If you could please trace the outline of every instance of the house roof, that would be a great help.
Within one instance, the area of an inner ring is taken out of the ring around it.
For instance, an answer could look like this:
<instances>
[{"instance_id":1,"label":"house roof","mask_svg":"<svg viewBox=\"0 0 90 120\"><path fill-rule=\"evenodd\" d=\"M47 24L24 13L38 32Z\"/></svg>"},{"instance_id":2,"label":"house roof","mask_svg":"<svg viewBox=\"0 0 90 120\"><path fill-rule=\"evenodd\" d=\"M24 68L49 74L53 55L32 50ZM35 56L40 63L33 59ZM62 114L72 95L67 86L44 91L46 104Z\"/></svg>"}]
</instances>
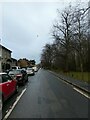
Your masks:
<instances>
[{"instance_id":1,"label":"house roof","mask_svg":"<svg viewBox=\"0 0 90 120\"><path fill-rule=\"evenodd\" d=\"M13 52L11 50L2 45L0 45L0 47L1 47L6 50L10 52Z\"/></svg>"},{"instance_id":2,"label":"house roof","mask_svg":"<svg viewBox=\"0 0 90 120\"><path fill-rule=\"evenodd\" d=\"M10 58L14 61L16 61L18 60L14 58Z\"/></svg>"}]
</instances>

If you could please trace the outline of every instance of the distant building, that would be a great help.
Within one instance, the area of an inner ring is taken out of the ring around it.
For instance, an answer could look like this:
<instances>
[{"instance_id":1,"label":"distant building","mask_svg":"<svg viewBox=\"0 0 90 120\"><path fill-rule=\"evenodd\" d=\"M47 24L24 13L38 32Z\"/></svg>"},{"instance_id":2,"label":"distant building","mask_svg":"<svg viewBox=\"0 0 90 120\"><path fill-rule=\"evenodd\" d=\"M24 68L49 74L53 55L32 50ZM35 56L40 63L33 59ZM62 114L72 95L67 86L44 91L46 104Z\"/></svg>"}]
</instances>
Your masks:
<instances>
[{"instance_id":1,"label":"distant building","mask_svg":"<svg viewBox=\"0 0 90 120\"><path fill-rule=\"evenodd\" d=\"M12 63L10 64L13 66L17 66L17 60L15 58L11 58Z\"/></svg>"},{"instance_id":2,"label":"distant building","mask_svg":"<svg viewBox=\"0 0 90 120\"><path fill-rule=\"evenodd\" d=\"M25 58L21 59L20 58L17 62L17 65L21 67L22 68L31 67L35 66L36 61L34 60L29 60Z\"/></svg>"},{"instance_id":3,"label":"distant building","mask_svg":"<svg viewBox=\"0 0 90 120\"><path fill-rule=\"evenodd\" d=\"M17 63L17 65L21 67L21 68L25 68L29 66L29 61L25 58L21 59L19 59Z\"/></svg>"},{"instance_id":4,"label":"distant building","mask_svg":"<svg viewBox=\"0 0 90 120\"><path fill-rule=\"evenodd\" d=\"M0 58L2 69L3 71L11 68L11 62L12 64L11 55L12 51L5 47L1 45L0 46L0 50L1 60Z\"/></svg>"}]
</instances>

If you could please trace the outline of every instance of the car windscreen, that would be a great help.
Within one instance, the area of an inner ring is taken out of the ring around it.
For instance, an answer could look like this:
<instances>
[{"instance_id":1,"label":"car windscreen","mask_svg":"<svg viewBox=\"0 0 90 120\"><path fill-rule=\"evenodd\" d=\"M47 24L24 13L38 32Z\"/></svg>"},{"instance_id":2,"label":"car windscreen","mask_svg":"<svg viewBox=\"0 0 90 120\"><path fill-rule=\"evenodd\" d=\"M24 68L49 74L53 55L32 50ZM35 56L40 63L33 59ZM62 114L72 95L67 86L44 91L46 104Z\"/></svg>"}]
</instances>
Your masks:
<instances>
[{"instance_id":1,"label":"car windscreen","mask_svg":"<svg viewBox=\"0 0 90 120\"><path fill-rule=\"evenodd\" d=\"M32 68L27 68L27 70L32 70Z\"/></svg>"},{"instance_id":2,"label":"car windscreen","mask_svg":"<svg viewBox=\"0 0 90 120\"><path fill-rule=\"evenodd\" d=\"M16 69L16 67L12 67L12 69Z\"/></svg>"},{"instance_id":3,"label":"car windscreen","mask_svg":"<svg viewBox=\"0 0 90 120\"><path fill-rule=\"evenodd\" d=\"M20 74L21 74L21 71L19 70L12 70L14 71L10 71L9 74L15 74L13 75Z\"/></svg>"},{"instance_id":4,"label":"car windscreen","mask_svg":"<svg viewBox=\"0 0 90 120\"><path fill-rule=\"evenodd\" d=\"M2 82L7 82L8 80L12 80L12 79L9 75L5 74L2 74Z\"/></svg>"},{"instance_id":5,"label":"car windscreen","mask_svg":"<svg viewBox=\"0 0 90 120\"><path fill-rule=\"evenodd\" d=\"M15 74L15 72L14 71L10 71L9 74Z\"/></svg>"}]
</instances>

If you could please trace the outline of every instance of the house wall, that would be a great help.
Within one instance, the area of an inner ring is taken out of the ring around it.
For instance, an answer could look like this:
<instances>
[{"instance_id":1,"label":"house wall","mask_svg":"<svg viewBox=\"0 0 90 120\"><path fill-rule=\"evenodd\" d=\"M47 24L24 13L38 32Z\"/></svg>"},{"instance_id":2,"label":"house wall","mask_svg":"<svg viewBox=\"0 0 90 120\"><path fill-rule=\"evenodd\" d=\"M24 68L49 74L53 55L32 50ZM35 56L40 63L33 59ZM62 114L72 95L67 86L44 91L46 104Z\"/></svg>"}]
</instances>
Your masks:
<instances>
[{"instance_id":1,"label":"house wall","mask_svg":"<svg viewBox=\"0 0 90 120\"><path fill-rule=\"evenodd\" d=\"M11 52L13 52L1 45L0 46L0 50L1 58L0 63L1 61L1 67L2 69L0 70L4 71L9 68L9 70L11 66L11 62L8 61L7 63L8 58L9 59L11 60Z\"/></svg>"},{"instance_id":2,"label":"house wall","mask_svg":"<svg viewBox=\"0 0 90 120\"><path fill-rule=\"evenodd\" d=\"M2 62L5 63L6 63L7 59L11 59L11 52L7 50L2 47Z\"/></svg>"},{"instance_id":3,"label":"house wall","mask_svg":"<svg viewBox=\"0 0 90 120\"><path fill-rule=\"evenodd\" d=\"M17 66L17 60L12 58L11 57L12 63L11 65L13 66Z\"/></svg>"}]
</instances>

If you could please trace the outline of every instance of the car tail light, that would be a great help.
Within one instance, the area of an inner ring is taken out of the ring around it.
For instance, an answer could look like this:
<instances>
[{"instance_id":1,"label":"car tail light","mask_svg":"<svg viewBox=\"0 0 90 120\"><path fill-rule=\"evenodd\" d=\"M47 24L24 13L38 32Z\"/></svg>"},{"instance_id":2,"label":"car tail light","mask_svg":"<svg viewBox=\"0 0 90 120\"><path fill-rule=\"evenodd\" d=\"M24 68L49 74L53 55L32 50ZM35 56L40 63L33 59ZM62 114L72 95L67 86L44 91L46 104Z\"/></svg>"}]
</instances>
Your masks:
<instances>
[{"instance_id":1,"label":"car tail light","mask_svg":"<svg viewBox=\"0 0 90 120\"><path fill-rule=\"evenodd\" d=\"M22 74L18 74L17 76L16 74L16 77L18 80L22 78Z\"/></svg>"},{"instance_id":2,"label":"car tail light","mask_svg":"<svg viewBox=\"0 0 90 120\"><path fill-rule=\"evenodd\" d=\"M19 75L15 75L18 77L22 77L22 74L17 74Z\"/></svg>"}]
</instances>

